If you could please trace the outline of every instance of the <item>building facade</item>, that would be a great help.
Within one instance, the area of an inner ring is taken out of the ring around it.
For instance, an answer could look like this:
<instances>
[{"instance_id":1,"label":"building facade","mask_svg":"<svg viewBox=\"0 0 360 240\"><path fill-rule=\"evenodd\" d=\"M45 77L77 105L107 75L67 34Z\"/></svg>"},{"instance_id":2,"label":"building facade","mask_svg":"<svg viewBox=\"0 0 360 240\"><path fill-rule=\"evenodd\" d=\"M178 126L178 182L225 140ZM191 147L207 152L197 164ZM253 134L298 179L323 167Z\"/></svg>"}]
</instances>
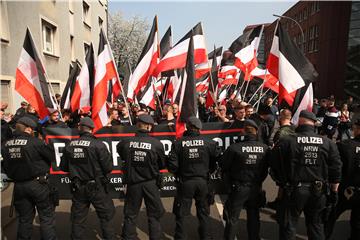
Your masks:
<instances>
[{"instance_id":1,"label":"building facade","mask_svg":"<svg viewBox=\"0 0 360 240\"><path fill-rule=\"evenodd\" d=\"M320 75L314 85L315 97L327 97L333 94L337 98L343 98L349 95L360 99L360 35L360 2L320 1L300 1L293 6L281 15L289 17L297 21L301 27L303 33L295 22L285 18L281 18L281 25L288 31L289 35L312 63ZM271 47L276 21L265 29L265 55L268 55Z\"/></svg>"},{"instance_id":2,"label":"building facade","mask_svg":"<svg viewBox=\"0 0 360 240\"><path fill-rule=\"evenodd\" d=\"M0 31L1 47L1 70L0 74L1 84L1 101L9 103L8 111L13 113L20 105L22 97L15 92L15 73L26 32L26 28L29 27L39 54L43 62L49 81L53 88L55 93L61 93L66 83L69 73L69 67L72 61L78 60L83 63L87 49L92 42L96 53L98 45L100 30L101 26L106 34L107 26L108 4L107 0L84 0L80 1L76 0L64 1L7 1L1 0L1 12L0 17L1 27Z\"/></svg>"}]
</instances>

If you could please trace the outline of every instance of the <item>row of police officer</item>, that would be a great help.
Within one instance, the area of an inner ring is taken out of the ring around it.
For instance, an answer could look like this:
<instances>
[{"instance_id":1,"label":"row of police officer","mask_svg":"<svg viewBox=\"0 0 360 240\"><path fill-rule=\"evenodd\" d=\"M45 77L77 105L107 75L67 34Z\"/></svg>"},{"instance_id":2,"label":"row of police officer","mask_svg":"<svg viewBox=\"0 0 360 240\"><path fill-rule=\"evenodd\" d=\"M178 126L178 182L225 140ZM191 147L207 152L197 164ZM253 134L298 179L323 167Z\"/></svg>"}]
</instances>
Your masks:
<instances>
[{"instance_id":1,"label":"row of police officer","mask_svg":"<svg viewBox=\"0 0 360 240\"><path fill-rule=\"evenodd\" d=\"M223 175L230 187L229 197L224 208L224 218L226 222L224 239L234 239L238 231L240 210L246 208L248 215L248 231L249 239L259 239L259 208L265 203L261 185L267 174L269 164L272 169L274 179L284 191L278 211L280 230L280 239L292 239L295 235L297 220L303 210L305 214L309 239L324 239L323 222L321 217L329 205L336 206L338 184L341 178L341 163L338 151L334 143L314 133L314 116L308 112L301 112L296 135L282 138L272 151L256 138L258 126L251 120L246 121L245 127L246 141L231 145L225 152L220 164L223 170ZM184 221L186 216L190 214L192 199L195 199L199 223L199 234L201 239L210 239L209 222L209 175L215 168L220 152L216 144L200 135L201 123L198 119L193 117L189 119L184 137L175 142L167 162L162 145L157 139L148 136L154 121L147 115L141 115L139 119L137 136L119 142L117 149L122 159L126 159L124 167L125 179L127 186L124 211L124 222L122 234L123 239L134 239L136 234L135 223L143 197L146 205L149 225L149 235L151 239L161 239L160 219L164 212L159 193L161 182L160 169L167 167L178 179L178 193L174 202L174 212L176 216L175 239L186 239L186 232ZM43 239L56 239L54 227L54 205L50 201L50 188L47 182L47 174L51 157L46 145L30 135L35 123L26 118L19 120L17 125L18 135L13 139L6 142L2 151L5 171L15 182L15 207L19 216L18 239L29 239L31 228L36 206L40 219ZM84 224L90 203L94 206L99 218L104 239L114 239L112 220L115 212L113 203L108 194L108 184L107 175L112 169L110 156L104 144L92 135L93 123L91 119L85 117L80 123L80 138L72 140L66 147L65 156L60 168L69 172L73 183L73 203L71 211L72 225L72 239L80 239L84 229ZM344 176L356 176L359 172L358 150L359 146L359 135L347 145L353 147L341 156L347 160L347 170L343 168ZM359 184L350 180L343 186L351 200L359 194ZM351 223L352 229L352 239L357 239L359 232L359 215L357 211L353 211ZM331 215L334 220L345 208L339 204L339 209L332 208ZM350 206L356 208L356 202ZM328 237L332 231L327 231ZM360 127L358 122L355 126Z\"/></svg>"}]
</instances>

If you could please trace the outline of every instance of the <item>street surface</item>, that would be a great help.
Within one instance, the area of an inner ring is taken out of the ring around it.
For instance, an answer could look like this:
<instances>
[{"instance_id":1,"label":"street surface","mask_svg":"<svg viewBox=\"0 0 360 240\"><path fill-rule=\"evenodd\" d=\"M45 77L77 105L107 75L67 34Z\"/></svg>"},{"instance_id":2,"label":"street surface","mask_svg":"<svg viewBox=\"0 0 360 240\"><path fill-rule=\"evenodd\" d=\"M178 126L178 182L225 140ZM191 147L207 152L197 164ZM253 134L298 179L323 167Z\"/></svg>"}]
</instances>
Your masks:
<instances>
[{"instance_id":1,"label":"street surface","mask_svg":"<svg viewBox=\"0 0 360 240\"><path fill-rule=\"evenodd\" d=\"M70 213L71 201L67 200L62 200L56 210L56 226L58 239L70 239L71 222L70 221ZM222 206L221 201L225 201L226 197L217 195L216 200L218 201L211 208L211 228L213 239L217 240L222 238L224 227L222 219ZM270 216L274 211L265 208L261 210L261 238L269 240L278 239L278 225ZM175 218L172 211L173 198L162 198L166 211L161 221L163 229L163 239L173 239L175 223ZM89 213L86 225L86 232L83 239L89 240L92 239L101 239L99 234L100 230L96 213L92 208ZM334 230L333 240L346 240L349 236L350 232L349 223L349 212L345 212L340 218L337 223ZM138 239L148 239L148 233L146 211L143 204L139 215L137 227ZM114 200L116 208L116 214L114 218L114 223L116 234L116 238L120 240L122 226L123 200ZM188 217L188 240L198 239L197 230L198 223L197 222L195 207L193 203L192 211L192 215ZM16 239L16 221L13 221L3 229L3 240L9 240ZM267 200L272 201L275 197L277 190L272 180L268 178L263 185L267 193ZM246 212L242 210L240 223L241 228L238 239L247 240L246 225ZM305 226L303 215L299 222L297 240L303 240L307 239ZM33 239L40 239L40 228L38 216L36 217L33 230Z\"/></svg>"}]
</instances>

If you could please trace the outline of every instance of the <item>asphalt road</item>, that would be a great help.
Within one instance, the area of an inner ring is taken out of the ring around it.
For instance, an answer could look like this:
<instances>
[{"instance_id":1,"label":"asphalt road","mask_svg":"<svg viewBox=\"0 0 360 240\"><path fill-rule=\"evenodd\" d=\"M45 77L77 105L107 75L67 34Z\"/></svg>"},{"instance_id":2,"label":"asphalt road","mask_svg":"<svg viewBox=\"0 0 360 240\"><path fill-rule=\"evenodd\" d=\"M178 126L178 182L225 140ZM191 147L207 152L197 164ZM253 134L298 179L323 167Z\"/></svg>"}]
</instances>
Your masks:
<instances>
[{"instance_id":1,"label":"asphalt road","mask_svg":"<svg viewBox=\"0 0 360 240\"><path fill-rule=\"evenodd\" d=\"M67 200L62 200L56 210L56 228L59 239L70 239L71 222L70 221L70 213L71 201ZM216 200L218 201L211 208L211 230L213 239L222 239L224 228L222 218L222 203L227 197L217 195ZM261 209L261 232L260 236L264 239L278 239L278 225L270 216L274 211L267 209ZM163 229L163 239L173 239L175 223L175 218L172 211L173 198L162 198L166 212L161 221ZM349 212L345 212L338 221L334 230L333 240L346 240L349 236L350 231L349 226ZM86 225L86 231L83 239L101 239L99 234L100 232L97 216L93 208L89 213ZM144 206L142 206L137 223L137 227L138 239L148 239L148 233L146 213ZM122 225L123 209L123 200L114 200L116 208L116 214L114 219L114 223L117 239L120 239ZM195 205L193 203L192 211L192 215L188 217L188 221L187 225L189 240L198 239L197 230L198 223L196 217ZM16 221L14 221L2 229L3 239L8 240L16 239ZM263 185L266 191L268 200L273 200L276 193L276 189L273 182L268 178ZM237 239L247 239L246 226L246 212L242 210L241 217L241 228ZM297 239L307 239L303 215L299 222ZM39 219L36 217L34 222L33 235L33 239L40 239Z\"/></svg>"}]
</instances>

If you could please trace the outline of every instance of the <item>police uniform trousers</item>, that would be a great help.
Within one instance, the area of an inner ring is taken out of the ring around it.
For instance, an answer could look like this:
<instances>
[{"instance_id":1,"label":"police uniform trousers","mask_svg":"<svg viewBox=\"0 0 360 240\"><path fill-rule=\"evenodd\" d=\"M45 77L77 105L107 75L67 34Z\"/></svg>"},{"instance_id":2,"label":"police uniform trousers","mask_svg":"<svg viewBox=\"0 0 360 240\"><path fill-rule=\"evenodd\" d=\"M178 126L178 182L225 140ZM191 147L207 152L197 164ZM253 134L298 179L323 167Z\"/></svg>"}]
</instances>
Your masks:
<instances>
[{"instance_id":1,"label":"police uniform trousers","mask_svg":"<svg viewBox=\"0 0 360 240\"><path fill-rule=\"evenodd\" d=\"M127 185L127 189L124 208L124 220L122 232L122 238L127 240L136 238L136 220L142 203L142 199L144 199L148 219L149 231L149 239L161 239L162 233L161 227L160 220L165 211L162 204L160 196L160 192L155 180L148 181L132 184Z\"/></svg>"},{"instance_id":2,"label":"police uniform trousers","mask_svg":"<svg viewBox=\"0 0 360 240\"><path fill-rule=\"evenodd\" d=\"M354 194L349 200L345 198L344 193L344 189L339 189L339 199L338 203L336 207L329 217L328 221L325 224L325 231L326 239L331 239L331 235L333 231L336 221L342 213L346 211L347 210L351 210L350 220L351 232L349 240L356 240L360 239L360 192L359 190L354 192Z\"/></svg>"},{"instance_id":3,"label":"police uniform trousers","mask_svg":"<svg viewBox=\"0 0 360 240\"><path fill-rule=\"evenodd\" d=\"M226 202L224 206L223 218L225 221L224 239L229 240L235 238L240 229L240 213L242 209L246 208L247 214L247 224L248 240L259 240L260 223L259 212L260 204L261 201L260 196L261 190L261 186L247 183L236 183L231 185L231 191Z\"/></svg>"},{"instance_id":4,"label":"police uniform trousers","mask_svg":"<svg viewBox=\"0 0 360 240\"><path fill-rule=\"evenodd\" d=\"M208 182L204 178L198 177L192 177L187 179L183 179L182 183L179 183L177 187L177 195L174 201L173 211L176 217L176 221L175 234L174 239L177 240L187 239L187 233L185 220L191 213L192 199L195 199L196 212L199 223L198 232L201 239L210 239L209 227L209 218L210 210L208 202Z\"/></svg>"},{"instance_id":5,"label":"police uniform trousers","mask_svg":"<svg viewBox=\"0 0 360 240\"><path fill-rule=\"evenodd\" d=\"M304 212L305 218L305 222L307 230L307 235L309 240L325 240L324 231L324 227L323 223L322 214L325 208L326 204L326 196L322 191L314 193L311 186L300 186L295 188L291 193L287 193L287 191L285 188L282 199L280 201L277 213L277 215L279 226L279 240L296 240L296 229L299 218L302 212Z\"/></svg>"},{"instance_id":6,"label":"police uniform trousers","mask_svg":"<svg viewBox=\"0 0 360 240\"><path fill-rule=\"evenodd\" d=\"M20 240L27 239L31 239L32 231L32 225L35 215L35 207L38 213L40 222L40 228L42 239L52 240L57 239L56 235L55 226L55 207L54 203L50 199L50 189L48 183L39 183L36 179L31 181L19 182L15 183L14 190L14 203L15 209L17 213L18 222L17 239Z\"/></svg>"},{"instance_id":7,"label":"police uniform trousers","mask_svg":"<svg viewBox=\"0 0 360 240\"><path fill-rule=\"evenodd\" d=\"M81 239L85 229L84 223L85 223L89 210L90 204L92 204L95 209L100 222L100 225L103 239L114 239L114 232L112 220L115 214L115 209L114 204L112 200L109 195L105 191L103 187L100 183L89 183L85 184L81 184L78 189L73 192L71 211L72 228L71 233L71 239Z\"/></svg>"}]
</instances>

